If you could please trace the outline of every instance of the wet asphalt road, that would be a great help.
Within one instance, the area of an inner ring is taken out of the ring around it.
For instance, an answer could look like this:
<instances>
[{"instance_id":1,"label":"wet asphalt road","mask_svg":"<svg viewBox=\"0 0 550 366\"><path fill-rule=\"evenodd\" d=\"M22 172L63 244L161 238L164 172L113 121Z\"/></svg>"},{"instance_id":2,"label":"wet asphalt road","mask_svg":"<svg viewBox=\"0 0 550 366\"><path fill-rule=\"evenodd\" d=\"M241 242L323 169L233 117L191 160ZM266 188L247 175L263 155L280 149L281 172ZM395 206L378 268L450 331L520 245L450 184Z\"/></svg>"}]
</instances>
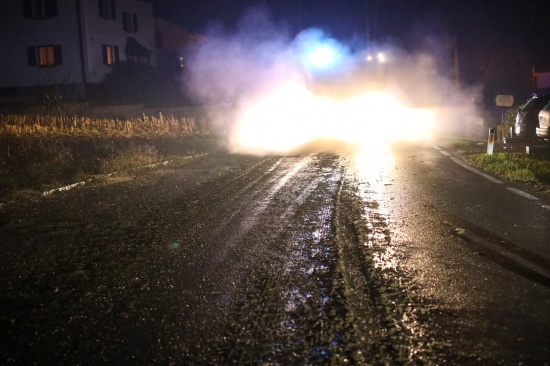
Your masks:
<instances>
[{"instance_id":1,"label":"wet asphalt road","mask_svg":"<svg viewBox=\"0 0 550 366\"><path fill-rule=\"evenodd\" d=\"M219 153L77 189L34 202L0 207L0 363L28 365L91 364L174 365L249 364L395 364L544 365L550 361L550 288L543 273L547 265L548 212L543 201L531 200L465 169L440 152L427 146L405 146L388 151L380 148L367 152L366 159L337 154L255 157ZM508 214L512 208L521 214Z\"/></svg>"},{"instance_id":2,"label":"wet asphalt road","mask_svg":"<svg viewBox=\"0 0 550 366\"><path fill-rule=\"evenodd\" d=\"M366 194L367 200L376 200L380 205L379 212L390 228L391 244L396 261L418 287L420 298L432 300L434 308L430 315L431 329L439 340L446 339L454 352L467 358L450 364L546 365L550 363L550 290L550 213L548 196L539 194L527 186L519 186L464 169L461 153L441 147L402 146L382 155L383 167L376 170L379 178L376 188Z\"/></svg>"}]
</instances>

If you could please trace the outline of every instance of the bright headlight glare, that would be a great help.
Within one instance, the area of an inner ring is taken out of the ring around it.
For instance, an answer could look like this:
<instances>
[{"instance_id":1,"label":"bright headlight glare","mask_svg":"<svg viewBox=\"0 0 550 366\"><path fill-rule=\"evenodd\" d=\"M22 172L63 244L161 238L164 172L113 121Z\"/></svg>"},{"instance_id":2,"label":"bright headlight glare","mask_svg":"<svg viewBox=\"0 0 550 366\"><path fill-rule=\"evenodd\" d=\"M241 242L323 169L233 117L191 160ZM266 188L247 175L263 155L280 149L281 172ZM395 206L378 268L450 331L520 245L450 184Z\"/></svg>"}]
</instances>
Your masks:
<instances>
[{"instance_id":1,"label":"bright headlight glare","mask_svg":"<svg viewBox=\"0 0 550 366\"><path fill-rule=\"evenodd\" d=\"M434 123L434 113L429 110L407 108L392 96L386 93L366 90L350 97L337 99L317 95L300 82L291 81L282 84L243 110L230 138L230 147L235 151L248 152L253 151L263 153L281 153L295 149L313 141L325 140L340 141L354 146L367 145L386 141L419 140L429 135Z\"/></svg>"},{"instance_id":2,"label":"bright headlight glare","mask_svg":"<svg viewBox=\"0 0 550 366\"><path fill-rule=\"evenodd\" d=\"M321 68L325 67L331 64L334 60L334 53L330 48L323 46L316 48L310 53L309 60L313 66Z\"/></svg>"}]
</instances>

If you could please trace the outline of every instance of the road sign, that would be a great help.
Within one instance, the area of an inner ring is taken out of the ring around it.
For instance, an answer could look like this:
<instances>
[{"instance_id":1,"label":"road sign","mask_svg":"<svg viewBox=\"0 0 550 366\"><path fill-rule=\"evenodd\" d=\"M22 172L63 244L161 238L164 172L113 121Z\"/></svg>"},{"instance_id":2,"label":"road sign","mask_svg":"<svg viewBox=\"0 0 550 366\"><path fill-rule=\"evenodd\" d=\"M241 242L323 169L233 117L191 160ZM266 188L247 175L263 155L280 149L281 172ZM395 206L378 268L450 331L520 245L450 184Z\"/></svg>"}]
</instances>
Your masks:
<instances>
[{"instance_id":1,"label":"road sign","mask_svg":"<svg viewBox=\"0 0 550 366\"><path fill-rule=\"evenodd\" d=\"M503 107L510 107L513 105L514 99L512 95L497 95L495 99L496 106Z\"/></svg>"}]
</instances>

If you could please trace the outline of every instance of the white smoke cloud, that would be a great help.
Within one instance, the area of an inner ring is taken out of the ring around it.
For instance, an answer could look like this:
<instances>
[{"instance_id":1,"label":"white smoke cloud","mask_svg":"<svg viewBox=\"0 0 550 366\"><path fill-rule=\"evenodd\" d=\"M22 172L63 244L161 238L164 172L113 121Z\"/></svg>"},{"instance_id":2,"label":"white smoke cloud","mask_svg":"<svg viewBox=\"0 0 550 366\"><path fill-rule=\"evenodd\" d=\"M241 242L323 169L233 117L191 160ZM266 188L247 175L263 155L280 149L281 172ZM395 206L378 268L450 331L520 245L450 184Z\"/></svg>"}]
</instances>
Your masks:
<instances>
[{"instance_id":1,"label":"white smoke cloud","mask_svg":"<svg viewBox=\"0 0 550 366\"><path fill-rule=\"evenodd\" d=\"M221 27L212 28L205 36L205 42L188 61L188 67L191 71L187 83L187 87L195 98L203 102L238 102L258 94L279 80L291 77L298 72L289 47L290 41L287 37L284 30L275 26L265 11L261 8L254 8L246 13L239 23L235 31L229 32Z\"/></svg>"},{"instance_id":2,"label":"white smoke cloud","mask_svg":"<svg viewBox=\"0 0 550 366\"><path fill-rule=\"evenodd\" d=\"M431 137L434 132L455 133L470 127L465 124L479 114L471 97L479 91L459 89L440 60L442 55L437 54L436 37L428 37L430 46L417 53L411 53L387 44L375 47L384 52L387 63L376 66L376 73L362 73L368 50L352 51L342 43L332 39L318 29L307 29L292 39L283 27L273 22L264 8L254 8L246 12L234 30L227 30L220 26L214 27L205 36L205 41L189 59L187 87L193 97L202 103L228 105L237 109L217 109L216 118L223 119L223 128L227 130L229 146L236 151L268 153L289 151L296 147L322 139L352 140L359 135L381 134L388 138L408 139L405 133L400 134L395 131L406 131L411 138ZM311 49L324 44L333 50L338 67L334 73L319 74L309 67L307 58ZM368 92L368 88L382 89L393 97L380 99L379 95L366 97L352 94ZM438 49L449 52L449 44L444 44ZM388 105L372 103L372 100L388 102ZM417 131L410 124L418 123ZM252 131L256 134L243 137ZM419 119L430 119L429 123Z\"/></svg>"}]
</instances>

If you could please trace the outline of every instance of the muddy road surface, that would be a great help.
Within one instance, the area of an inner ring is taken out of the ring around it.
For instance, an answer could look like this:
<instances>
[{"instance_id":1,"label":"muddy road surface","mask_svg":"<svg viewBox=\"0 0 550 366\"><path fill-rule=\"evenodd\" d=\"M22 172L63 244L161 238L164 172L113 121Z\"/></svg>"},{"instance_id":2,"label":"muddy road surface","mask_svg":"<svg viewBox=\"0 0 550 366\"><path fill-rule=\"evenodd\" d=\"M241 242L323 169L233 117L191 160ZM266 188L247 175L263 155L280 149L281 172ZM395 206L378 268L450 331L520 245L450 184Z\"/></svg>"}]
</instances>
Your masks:
<instances>
[{"instance_id":1,"label":"muddy road surface","mask_svg":"<svg viewBox=\"0 0 550 366\"><path fill-rule=\"evenodd\" d=\"M403 187L424 186L415 167L423 158L418 149L397 152L392 168L368 167L369 174L359 174L354 158L345 154L327 153L260 157L215 153L97 184L89 185L31 202L0 207L0 365L89 365L93 364L170 365L303 365L312 364L410 365L427 364L543 364L549 360L548 326L549 289L512 272L484 256L451 231L448 219L442 218L424 193ZM408 205L412 199L422 207Z\"/></svg>"}]
</instances>

